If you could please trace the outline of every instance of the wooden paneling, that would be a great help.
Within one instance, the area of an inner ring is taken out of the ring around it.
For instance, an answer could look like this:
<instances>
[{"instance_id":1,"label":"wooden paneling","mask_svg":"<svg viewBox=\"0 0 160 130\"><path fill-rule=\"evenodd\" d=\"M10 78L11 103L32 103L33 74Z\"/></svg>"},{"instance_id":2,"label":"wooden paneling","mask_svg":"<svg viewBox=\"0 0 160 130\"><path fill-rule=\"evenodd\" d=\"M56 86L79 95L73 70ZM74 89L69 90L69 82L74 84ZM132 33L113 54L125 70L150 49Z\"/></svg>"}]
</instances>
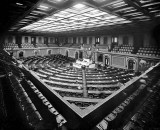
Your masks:
<instances>
[{"instance_id":1,"label":"wooden paneling","mask_svg":"<svg viewBox=\"0 0 160 130\"><path fill-rule=\"evenodd\" d=\"M125 68L125 57L124 56L120 56L116 55L117 56L112 56L112 66L116 67Z\"/></svg>"}]
</instances>

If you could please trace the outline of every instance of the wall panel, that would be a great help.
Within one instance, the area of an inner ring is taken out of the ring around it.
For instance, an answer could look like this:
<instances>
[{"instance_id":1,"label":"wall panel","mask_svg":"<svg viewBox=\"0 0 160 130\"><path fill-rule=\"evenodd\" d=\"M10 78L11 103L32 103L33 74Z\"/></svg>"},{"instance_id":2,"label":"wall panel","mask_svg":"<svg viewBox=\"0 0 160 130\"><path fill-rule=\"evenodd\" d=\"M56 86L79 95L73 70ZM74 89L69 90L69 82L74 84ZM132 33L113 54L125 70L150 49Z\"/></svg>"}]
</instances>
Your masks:
<instances>
[{"instance_id":1,"label":"wall panel","mask_svg":"<svg viewBox=\"0 0 160 130\"><path fill-rule=\"evenodd\" d=\"M114 56L116 55L112 56L112 66L121 68L125 68L126 67L125 64L125 56L116 56L118 55Z\"/></svg>"}]
</instances>

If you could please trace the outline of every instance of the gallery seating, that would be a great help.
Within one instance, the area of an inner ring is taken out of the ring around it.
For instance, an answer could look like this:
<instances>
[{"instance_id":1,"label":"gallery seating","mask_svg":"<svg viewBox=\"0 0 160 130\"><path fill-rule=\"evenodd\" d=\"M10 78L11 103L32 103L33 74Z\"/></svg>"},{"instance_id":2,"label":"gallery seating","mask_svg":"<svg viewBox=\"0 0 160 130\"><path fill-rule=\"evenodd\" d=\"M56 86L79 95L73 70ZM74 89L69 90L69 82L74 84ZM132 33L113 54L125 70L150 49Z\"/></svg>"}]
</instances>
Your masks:
<instances>
[{"instance_id":1,"label":"gallery seating","mask_svg":"<svg viewBox=\"0 0 160 130\"><path fill-rule=\"evenodd\" d=\"M136 54L141 55L149 56L153 56L156 57L154 56L159 57L160 55L160 51L159 47L153 46L150 46L146 47L140 47L137 52Z\"/></svg>"}]
</instances>

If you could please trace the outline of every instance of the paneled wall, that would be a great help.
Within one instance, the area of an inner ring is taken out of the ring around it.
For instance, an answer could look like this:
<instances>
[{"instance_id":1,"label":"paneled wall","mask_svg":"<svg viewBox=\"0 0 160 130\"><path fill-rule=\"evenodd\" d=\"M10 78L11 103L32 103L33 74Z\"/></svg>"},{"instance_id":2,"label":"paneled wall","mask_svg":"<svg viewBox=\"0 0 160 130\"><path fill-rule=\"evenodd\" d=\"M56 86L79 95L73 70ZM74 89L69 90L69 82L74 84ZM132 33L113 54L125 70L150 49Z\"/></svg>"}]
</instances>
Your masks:
<instances>
[{"instance_id":1,"label":"paneled wall","mask_svg":"<svg viewBox=\"0 0 160 130\"><path fill-rule=\"evenodd\" d=\"M96 64L100 64L104 66L105 66L106 62L105 60L105 56L107 56L109 59L108 58L109 64L107 64L107 65L119 68L128 69L128 66L129 60L133 60L134 62L134 64L133 69L137 71L137 70L141 69L139 67L139 63L142 59L147 61L149 63L153 63L153 65L158 62L160 61L160 58L145 56L141 56L133 54L117 54L109 52L97 51L96 50L93 54L92 58L95 62ZM19 52L23 51L24 53L24 57L33 56L35 55L35 51L39 52L38 53L38 55L45 56L43 55L48 55L48 50L50 50L52 51L51 54L59 54L66 55L66 51L68 51L68 56L74 58L75 58L75 56L76 52L83 51L84 56L85 58L86 50L80 49L71 48L59 47L53 47L51 48L45 48L37 49L39 48L33 49L23 49L13 50L14 52L14 56L17 58L19 58ZM103 61L101 62L98 61L98 55L101 54L103 55ZM87 53L89 53L88 51Z\"/></svg>"},{"instance_id":2,"label":"paneled wall","mask_svg":"<svg viewBox=\"0 0 160 130\"><path fill-rule=\"evenodd\" d=\"M125 56L117 55L112 55L112 66L116 67L125 68L126 67L125 60Z\"/></svg>"}]
</instances>

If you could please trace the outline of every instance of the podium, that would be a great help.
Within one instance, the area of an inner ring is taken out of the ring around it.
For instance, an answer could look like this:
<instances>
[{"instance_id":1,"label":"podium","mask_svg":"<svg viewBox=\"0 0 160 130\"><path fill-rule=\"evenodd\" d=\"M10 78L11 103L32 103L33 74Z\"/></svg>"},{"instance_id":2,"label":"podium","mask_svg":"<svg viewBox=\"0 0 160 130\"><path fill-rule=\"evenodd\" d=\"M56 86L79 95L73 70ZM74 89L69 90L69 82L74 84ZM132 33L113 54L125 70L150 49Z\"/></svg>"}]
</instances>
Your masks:
<instances>
[{"instance_id":1,"label":"podium","mask_svg":"<svg viewBox=\"0 0 160 130\"><path fill-rule=\"evenodd\" d=\"M84 66L90 68L95 68L95 64L93 64L92 60L84 58L82 61L78 60L77 59L75 63L73 63L73 67L80 68L82 67L80 66Z\"/></svg>"}]
</instances>

